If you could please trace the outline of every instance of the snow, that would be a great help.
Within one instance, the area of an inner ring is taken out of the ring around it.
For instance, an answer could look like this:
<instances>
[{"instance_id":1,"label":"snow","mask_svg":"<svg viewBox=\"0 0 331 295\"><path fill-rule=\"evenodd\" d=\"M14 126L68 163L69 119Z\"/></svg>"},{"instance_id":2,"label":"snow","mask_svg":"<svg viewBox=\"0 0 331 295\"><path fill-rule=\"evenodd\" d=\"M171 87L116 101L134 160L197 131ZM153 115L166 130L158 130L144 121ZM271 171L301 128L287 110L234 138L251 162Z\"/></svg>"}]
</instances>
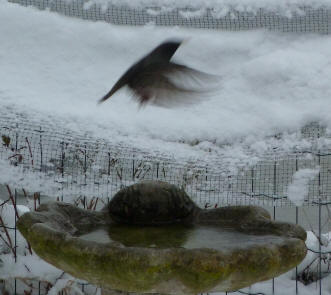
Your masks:
<instances>
[{"instance_id":1,"label":"snow","mask_svg":"<svg viewBox=\"0 0 331 295\"><path fill-rule=\"evenodd\" d=\"M40 258L33 252L28 251L27 242L18 230L15 232L15 215L14 206L9 201L0 207L0 216L4 222L4 226L8 227L7 231L11 240L12 246L15 247L15 235L16 237L16 261L14 256L1 240L0 241L0 280L5 280L10 287L10 282L14 279L18 279L24 281L30 280L48 282L53 285L47 293L49 295L55 294L64 289L70 290L72 294L83 294L76 284L81 281L66 274L64 275L63 271L49 264ZM27 207L22 205L17 205L17 209L19 216L31 210ZM8 241L7 235L5 235L2 228L0 226L0 233L3 238ZM16 284L21 288L28 288L23 284ZM23 291L17 293L23 295ZM1 205L3 202L1 199L0 201ZM14 294L13 292L9 294Z\"/></svg>"},{"instance_id":2,"label":"snow","mask_svg":"<svg viewBox=\"0 0 331 295\"><path fill-rule=\"evenodd\" d=\"M39 258L36 254L24 256L23 255L19 255L16 263L11 255L8 254L0 256L4 266L0 270L0 275L1 279L7 280L13 278L22 278L38 280L45 281L52 281L61 275L63 272Z\"/></svg>"},{"instance_id":3,"label":"snow","mask_svg":"<svg viewBox=\"0 0 331 295\"><path fill-rule=\"evenodd\" d=\"M59 279L50 290L49 289L48 295L57 295L59 291L64 290L72 291L73 294L83 295L84 293L80 290L76 284L75 280L69 279Z\"/></svg>"},{"instance_id":4,"label":"snow","mask_svg":"<svg viewBox=\"0 0 331 295\"><path fill-rule=\"evenodd\" d=\"M1 184L6 184L17 189L27 189L31 192L39 192L46 195L54 195L57 190L61 189L61 185L59 182L60 179L51 178L44 173L35 171L33 172L27 173L21 165L17 166L11 165L8 161L0 159L0 180Z\"/></svg>"},{"instance_id":5,"label":"snow","mask_svg":"<svg viewBox=\"0 0 331 295\"><path fill-rule=\"evenodd\" d=\"M0 51L1 66L0 73L0 103L3 111L14 116L13 112L25 114L28 120L51 122L57 128L65 128L82 134L89 133L96 137L105 138L112 142L149 151L155 150L185 160L193 158L211 163L220 158L231 168L244 163L253 164L261 154L273 149L275 145L287 151L308 145L305 141L295 137L295 131L313 121L318 121L330 128L331 124L330 109L331 48L331 40L327 35L289 34L262 31L231 32L191 29L174 27L162 28L151 25L140 27L117 26L99 22L91 22L69 18L45 11L23 7L0 0L0 33L2 40ZM109 90L123 72L134 62L164 40L172 37L187 39L175 55L174 60L198 69L222 76L222 82L214 95L206 97L201 103L173 109L150 106L140 109L125 89L101 105L96 102ZM271 136L283 132L284 139L276 141ZM245 152L248 146L251 153Z\"/></svg>"},{"instance_id":6,"label":"snow","mask_svg":"<svg viewBox=\"0 0 331 295\"><path fill-rule=\"evenodd\" d=\"M232 10L254 14L258 13L261 8L268 12L273 12L290 18L295 14L302 15L304 12L303 7L311 7L315 9L327 7L327 8L331 7L331 4L329 0L281 0L277 1L269 0L190 0L182 0L178 1L174 0L98 0L88 0L85 4L86 9L90 8L93 4L100 6L104 10L111 5L120 6L125 6L136 9L141 9L146 7L150 7L149 12L153 15L180 9L185 9L189 8L191 11L182 11L182 15L190 18L196 16L202 16L207 13L207 9L211 9L213 16L219 18L223 17L229 13ZM67 0L67 2L72 2L74 1Z\"/></svg>"},{"instance_id":7,"label":"snow","mask_svg":"<svg viewBox=\"0 0 331 295\"><path fill-rule=\"evenodd\" d=\"M34 253L31 255L22 253L21 249L26 247L25 239L19 239L18 246L18 250L17 262L14 261L14 257L10 254L1 254L0 279L7 281L9 287L11 280L15 279L22 280L38 280L50 283L52 286L47 294L50 295L56 294L62 290L66 290L68 294L95 294L101 290L92 287L92 291L83 293L79 286L83 281L74 278L49 264L41 259ZM295 269L275 278L275 294L281 294L292 295L296 294L295 273ZM312 272L318 273L318 254L308 251L306 257L298 266L298 273L302 271L309 265ZM263 294L272 294L272 282L270 281L260 282L240 291L256 293L260 292ZM318 293L318 286L313 283L307 286L298 281L298 288L301 295L309 295ZM319 242L316 236L313 232L307 231L307 237L306 244L308 248L314 251L318 251L319 247ZM322 295L327 295L331 294L331 277L329 276L322 279ZM321 248L323 252L331 251L331 232L323 235L323 244ZM326 259L322 261L322 271L328 270L328 254L322 254ZM27 285L17 284L22 290L28 290ZM28 209L21 206L24 212ZM223 295L226 293L214 293L219 295ZM234 294L242 294L240 293L234 292ZM8 217L11 215L3 215Z\"/></svg>"},{"instance_id":8,"label":"snow","mask_svg":"<svg viewBox=\"0 0 331 295\"><path fill-rule=\"evenodd\" d=\"M9 253L11 250L8 245L11 245L14 249L15 241L15 237L16 239L16 243L22 247L16 248L19 250L15 253L26 254L26 243L23 237L20 232L16 231L16 237L15 236L15 215L14 206L7 203L0 199L0 204L4 204L0 208L0 214L2 221L0 224L0 233L3 238L7 241L7 245L3 242L1 238L0 243L0 253ZM22 205L17 205L17 211L19 216L30 210L27 207ZM6 235L2 226L9 228L7 230L8 236ZM3 257L1 254L1 260L3 260L2 257ZM1 273L1 267L0 270Z\"/></svg>"},{"instance_id":9,"label":"snow","mask_svg":"<svg viewBox=\"0 0 331 295\"><path fill-rule=\"evenodd\" d=\"M150 25L143 27L130 27L110 25L100 22L89 22L20 6L0 0L0 34L1 38L0 55L0 97L1 113L13 117L17 114L24 114L27 121L41 122L82 134L89 133L98 138L105 138L112 142L150 151L157 151L171 155L178 159L202 159L211 163L219 158L231 169L246 163L251 164L256 162L267 152L276 146L285 151L291 151L295 148L310 148L310 143L296 134L298 129L313 121L317 121L325 125L330 133L331 123L330 111L331 77L331 38L325 35L284 34L264 31L234 32L210 31L182 28L161 28ZM164 40L173 36L189 40L177 51L174 59L179 62L222 77L222 82L216 93L198 104L176 109L168 109L151 106L139 109L126 91L121 91L110 100L98 107L97 102L111 87L121 74L134 62ZM68 287L79 295L74 279L68 276L60 278L62 272L33 255L27 253L26 242L18 235L19 249L17 263L9 252L1 255L0 279L8 280L17 277L50 281L54 285L52 293ZM189 4L198 9L213 7L216 15L224 15L231 7L254 12L258 6L289 15L299 6L310 5L314 7L331 6L331 1L301 0L274 1L214 0L197 2L182 0L180 4L184 7ZM14 167L1 159L0 164L1 182L45 193L58 189L57 183L38 174L39 181L23 172L21 167ZM303 169L296 173L288 192L290 199L300 206L307 191L307 182L317 173L318 169ZM277 279L280 290L277 294L295 294L295 283L292 272ZM6 220L8 227L13 225L13 207L6 203L0 213ZM160 0L121 1L123 5L160 5ZM262 282L250 288L271 294L270 282ZM308 233L307 245L312 249L317 249L318 241L312 233ZM323 294L331 294L331 280L329 276L323 280ZM312 294L316 285L304 286L300 283L300 294ZM177 1L162 2L164 11L178 5ZM300 268L308 264L317 256L310 251ZM329 234L323 237L323 250L330 251ZM323 147L330 146L330 139L322 138L318 143ZM284 133L280 141L272 136L277 133ZM201 14L192 11L191 16ZM27 208L19 207L23 213Z\"/></svg>"},{"instance_id":10,"label":"snow","mask_svg":"<svg viewBox=\"0 0 331 295\"><path fill-rule=\"evenodd\" d=\"M318 174L320 170L318 169L311 169L307 168L305 169L301 169L295 172L292 177L292 183L289 184L288 189L287 195L289 200L290 200L297 206L302 206L306 197L308 196L309 184L309 182L315 178Z\"/></svg>"},{"instance_id":11,"label":"snow","mask_svg":"<svg viewBox=\"0 0 331 295\"><path fill-rule=\"evenodd\" d=\"M313 251L308 251L306 256L304 260L302 261L298 267L299 272L303 271L306 267L310 265L310 268L317 272L318 268L319 258L318 260L319 254L319 242L316 234L308 230L307 234L307 238L306 245L308 249ZM321 251L322 253L326 253L331 251L331 236L330 238L331 232L324 234L321 235ZM322 272L326 272L329 270L329 266L327 262L328 258L330 254L322 254ZM331 284L331 279L330 282Z\"/></svg>"}]
</instances>

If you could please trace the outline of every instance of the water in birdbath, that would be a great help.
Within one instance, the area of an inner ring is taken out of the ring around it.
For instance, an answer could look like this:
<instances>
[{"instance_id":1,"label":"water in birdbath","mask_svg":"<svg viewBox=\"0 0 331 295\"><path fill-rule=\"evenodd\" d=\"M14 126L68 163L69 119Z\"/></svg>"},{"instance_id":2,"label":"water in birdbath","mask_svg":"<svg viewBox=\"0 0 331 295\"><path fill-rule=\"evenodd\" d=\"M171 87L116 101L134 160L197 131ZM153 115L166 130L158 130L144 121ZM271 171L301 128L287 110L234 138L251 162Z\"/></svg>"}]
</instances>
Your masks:
<instances>
[{"instance_id":1,"label":"water in birdbath","mask_svg":"<svg viewBox=\"0 0 331 295\"><path fill-rule=\"evenodd\" d=\"M187 249L206 248L211 248L219 250L228 250L236 248L240 249L255 245L272 244L278 244L284 241L283 237L272 235L260 235L244 234L229 228L221 228L214 226L184 226L180 225L162 226L140 226L114 225L108 228L100 228L91 232L80 235L79 238L86 240L94 241L98 243L102 243L119 242L127 247L169 248L174 247L179 247Z\"/></svg>"}]
</instances>

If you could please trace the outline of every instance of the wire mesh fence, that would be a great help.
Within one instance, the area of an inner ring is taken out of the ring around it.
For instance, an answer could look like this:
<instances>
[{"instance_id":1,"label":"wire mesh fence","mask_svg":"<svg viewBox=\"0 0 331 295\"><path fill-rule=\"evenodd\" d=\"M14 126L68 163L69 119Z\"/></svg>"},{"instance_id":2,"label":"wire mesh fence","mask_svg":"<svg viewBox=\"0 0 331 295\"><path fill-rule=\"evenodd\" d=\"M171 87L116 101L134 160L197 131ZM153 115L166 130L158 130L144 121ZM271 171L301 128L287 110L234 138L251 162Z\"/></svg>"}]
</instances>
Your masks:
<instances>
[{"instance_id":1,"label":"wire mesh fence","mask_svg":"<svg viewBox=\"0 0 331 295\"><path fill-rule=\"evenodd\" d=\"M0 120L0 156L2 171L6 171L10 183L15 189L15 202L21 203L17 198L24 192L26 198L29 193L33 193L34 207L49 198L70 202L85 208L95 209L98 201L100 206L104 206L115 193L123 187L144 180L162 180L184 188L190 197L201 207L210 208L227 205L258 205L270 208L273 219L282 221L281 212L287 208L292 208L292 222L300 223L306 219L307 228L315 232L317 237L321 237L322 232L326 233L330 232L331 219L329 207L331 200L331 153L329 149L318 149L312 144L309 149L295 151L290 154L284 154L276 149L274 153L264 155L258 163L250 167L239 168L236 174L227 173L222 165L219 172L216 166L201 165L195 161L177 162L173 157L162 155L152 155L147 152L94 138L86 134L82 135L66 130L57 130L52 126L16 117L2 116ZM318 173L307 183L307 194L303 204L307 209L296 207L288 198L288 187L292 183L294 174L302 169L318 167ZM317 124L311 124L300 131L301 136L313 143L322 137L328 137L325 129ZM325 261L330 264L330 253L321 250L316 258L323 262L324 269L316 261L313 268L319 279L329 273L329 268L325 269ZM35 294L47 294L50 287L49 283L33 281ZM305 276L305 272L296 275L296 284ZM83 282L80 287L86 290L92 286ZM12 281L12 289L16 295L16 282ZM7 201L13 203L13 197ZM16 226L10 230L17 231ZM273 282L270 288L275 289ZM312 270L306 269L307 274ZM322 290L321 283L318 289ZM45 194L41 198L40 193Z\"/></svg>"},{"instance_id":2,"label":"wire mesh fence","mask_svg":"<svg viewBox=\"0 0 331 295\"><path fill-rule=\"evenodd\" d=\"M295 292L285 294L301 294L303 286L302 283L307 284L316 284L311 294L330 294L324 291L322 283L322 279L330 274L331 260L331 252L324 250L327 245L322 239L326 237L322 233L323 227L327 224L330 231L330 222L331 218L330 209L331 202L319 201L314 203L317 207L318 215L316 216L318 225L314 233L319 241L319 247L310 248L308 245L307 250L315 256L305 268L301 269L296 268L292 272L292 283L295 288ZM2 294L10 294L19 295L24 294L37 295L47 295L54 285L65 276L65 272L60 272L60 275L54 280L45 279L39 281L35 279L21 277L8 279L4 281L0 281L0 290L7 292ZM225 294L242 294L253 295L284 294L282 288L279 288L276 280L272 279L268 284L267 289L264 285L263 291L260 291L258 286L246 288L241 290L230 292L225 292ZM18 256L17 252L22 247L17 240L17 231L16 223L18 216L14 213L15 222L13 227L6 226L0 217L0 236L3 241L3 231L7 232L7 238L9 237L8 230L14 231L14 239L9 243L16 261ZM79 280L75 282L83 294L102 294L99 287L92 285L87 282ZM4 202L11 202L15 207L17 203L18 190L11 191L8 186L9 199ZM77 290L73 289L71 294L70 287L56 294L59 295L76 294ZM296 206L295 217L296 223L298 223L300 212ZM328 215L325 221L322 215L322 209L328 210ZM276 207L272 207L274 208L273 220L277 220L276 213ZM29 252L25 255L34 255L28 244ZM84 203L83 208L93 210L93 208L86 208ZM24 264L28 271L30 266ZM1 209L4 204L0 204ZM2 262L0 257L0 267ZM290 289L291 285L286 287ZM40 195L38 201L40 203Z\"/></svg>"},{"instance_id":3,"label":"wire mesh fence","mask_svg":"<svg viewBox=\"0 0 331 295\"><path fill-rule=\"evenodd\" d=\"M191 7L177 8L168 8L153 6L142 7L125 4L121 5L98 1L76 0L71 1L63 0L10 0L11 2L18 3L25 6L34 6L40 9L48 9L68 16L97 21L103 21L114 24L135 26L140 25L145 25L151 23L164 26L182 26L207 29L218 29L235 31L240 30L246 30L264 28L271 30L287 32L315 32L328 34L330 31L331 10L327 7L308 7L310 6L297 7L288 15L278 12L268 11L267 9L261 8L256 11L241 9L222 7L218 9L214 7L200 8Z\"/></svg>"},{"instance_id":4,"label":"wire mesh fence","mask_svg":"<svg viewBox=\"0 0 331 295\"><path fill-rule=\"evenodd\" d=\"M302 149L285 154L277 152L266 155L256 164L250 167L239 168L236 174L229 173L222 164L191 161L179 162L168 155L150 153L119 144L115 145L102 139L58 129L46 124L35 123L21 118L0 115L0 154L1 166L8 162L8 176L13 187L22 187L34 193L34 201L38 202L50 196L55 199L74 202L83 207L87 207L94 199L103 200L105 204L120 188L144 180L160 180L169 182L184 188L194 201L199 205L206 208L228 205L260 205L272 208L273 218L278 220L281 211L290 208L294 210L293 221L299 223L305 213L288 200L288 187L292 183L294 174L301 169L318 167L319 171L308 183L308 191L303 206L316 208L314 231L320 240L322 232L330 232L331 172L331 150L327 148L320 149L317 145L305 150ZM206 8L202 13L192 8L176 8L169 10L163 10L159 7L138 8L126 6L109 5L105 7L82 0L71 1L63 0L9 0L25 6L31 5L41 9L47 9L66 15L89 20L136 26L152 23L165 26L184 26L197 28L231 30L231 31L261 28L286 32L315 32L328 34L330 30L331 10L327 8L301 7L289 17L262 9L253 12L231 9L220 15L214 8ZM330 253L322 251L320 246L314 269L317 279L316 294L322 294L322 278L330 273ZM300 135L312 142L326 135L326 129L317 124L311 124L300 131ZM51 286L49 282L30 280L28 290L32 290L30 294L47 294ZM10 285L13 294L19 294L16 279L0 282L0 291L4 290L1 285ZM309 276L309 268L300 274L295 275L296 294L301 294L297 283L303 280L303 276ZM85 282L79 282L80 289L87 294L90 288L92 293L97 288ZM277 283L271 281L269 294L277 294ZM242 290L236 294L267 294L262 292ZM22 190L15 190L15 204ZM40 198L39 192L44 193L44 198ZM315 249L308 249L311 253L315 253ZM17 231L16 227L7 229ZM17 247L15 239L13 247Z\"/></svg>"},{"instance_id":5,"label":"wire mesh fence","mask_svg":"<svg viewBox=\"0 0 331 295\"><path fill-rule=\"evenodd\" d=\"M311 205L320 200L331 201L331 152L327 150L302 150L289 154L283 155L279 153L269 154L252 167L239 168L236 175L228 174L223 170L218 172L216 166L201 165L197 162L176 162L173 158L162 155L152 156L145 152L118 145L113 145L103 140L99 140L54 130L45 126L39 126L32 123L17 123L8 119L0 121L0 133L1 139L0 158L9 162L11 166L19 168L22 174L35 175L39 180L34 183L41 188L38 190L64 200L69 196L84 196L89 198L96 197L103 199L110 198L121 188L142 180L161 180L183 187L196 203L202 205L207 203L220 205L235 204L247 204L281 206L294 206L288 199L288 187L292 180L294 173L301 169L318 167L319 171L313 179L309 181L307 196L305 200L305 205ZM307 126L302 132L303 136L307 136ZM313 125L314 130L321 131ZM311 140L315 140L312 134Z\"/></svg>"}]
</instances>

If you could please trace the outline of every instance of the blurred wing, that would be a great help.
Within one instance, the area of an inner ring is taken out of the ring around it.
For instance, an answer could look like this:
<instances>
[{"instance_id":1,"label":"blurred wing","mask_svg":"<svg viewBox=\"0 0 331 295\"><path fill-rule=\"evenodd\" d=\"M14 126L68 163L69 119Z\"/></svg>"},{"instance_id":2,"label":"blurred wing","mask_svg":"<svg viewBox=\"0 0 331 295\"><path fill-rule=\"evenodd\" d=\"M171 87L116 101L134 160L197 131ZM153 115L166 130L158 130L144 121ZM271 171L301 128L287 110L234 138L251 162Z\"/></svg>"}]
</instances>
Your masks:
<instances>
[{"instance_id":1,"label":"blurred wing","mask_svg":"<svg viewBox=\"0 0 331 295\"><path fill-rule=\"evenodd\" d=\"M219 85L221 81L221 77L217 75L207 73L182 65L174 63L169 63L168 67L164 68L164 74L176 83L183 86L183 87L196 90L196 91L207 92L212 90Z\"/></svg>"},{"instance_id":2,"label":"blurred wing","mask_svg":"<svg viewBox=\"0 0 331 295\"><path fill-rule=\"evenodd\" d=\"M133 84L129 86L133 92L134 96L142 106L148 103L164 107L176 107L196 103L206 98L211 89L208 85L211 81L216 79L216 76L195 70L185 66L169 63L156 70L152 68L139 75L135 80Z\"/></svg>"}]
</instances>

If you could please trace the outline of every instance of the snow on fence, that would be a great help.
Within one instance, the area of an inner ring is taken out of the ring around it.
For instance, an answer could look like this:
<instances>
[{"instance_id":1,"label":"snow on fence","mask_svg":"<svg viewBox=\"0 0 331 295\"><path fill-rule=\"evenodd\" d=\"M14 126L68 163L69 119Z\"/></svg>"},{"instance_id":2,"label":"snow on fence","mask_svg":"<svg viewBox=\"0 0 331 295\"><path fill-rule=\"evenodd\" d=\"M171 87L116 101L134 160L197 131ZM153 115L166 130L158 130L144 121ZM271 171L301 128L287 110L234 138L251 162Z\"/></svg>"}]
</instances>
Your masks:
<instances>
[{"instance_id":1,"label":"snow on fence","mask_svg":"<svg viewBox=\"0 0 331 295\"><path fill-rule=\"evenodd\" d=\"M309 206L320 200L325 201L331 201L331 151L327 149L323 150L316 150L312 148L305 150L299 150L290 154L284 154L277 152L267 155L260 161L251 167L241 167L236 174L230 174L221 167L218 171L218 167L195 161L187 162L177 162L174 158L164 155L152 155L147 152L119 145L113 145L105 140L95 139L64 131L55 131L53 127L43 126L27 121L17 122L3 116L0 120L0 160L2 160L0 182L12 185L16 188L22 188L35 191L67 201L71 201L82 196L90 199L96 197L104 200L110 198L121 188L139 181L156 179L169 182L184 188L194 201L201 206L214 206L234 204L240 205L251 204L265 206L293 206L299 202ZM314 124L302 130L302 136L306 136L312 141L323 130ZM295 183L297 172L305 178L303 182ZM297 200L291 199L292 194L302 196Z\"/></svg>"},{"instance_id":2,"label":"snow on fence","mask_svg":"<svg viewBox=\"0 0 331 295\"><path fill-rule=\"evenodd\" d=\"M67 275L49 268L35 258L29 261L31 249L21 241L16 226L18 204L27 204L33 210L43 201L50 198L71 202L88 209L94 209L104 205L121 187L146 179L157 179L166 181L183 187L196 203L205 208L232 204L241 205L250 204L270 207L274 219L281 219L281 212L289 207L294 209L293 222L301 223L302 219L315 219L315 224L308 226L314 238L309 237L309 259L303 267L294 271L294 294L302 294L302 286L299 282L317 281L315 289L309 289L310 294L327 294L322 287L322 278L330 274L330 237L322 232L330 232L331 172L331 149L319 149L318 147L295 151L290 154L272 153L256 164L250 167L240 168L236 174L229 173L221 167L217 171L217 165L211 167L204 163L190 162L178 162L167 155L152 155L147 152L111 143L88 136L73 133L65 130L59 131L46 124L34 123L19 117L7 117L2 115L0 119L0 183L8 185L0 187L1 203L0 219L1 253L7 254L0 257L0 274L8 274L8 279L0 282L0 291L4 294L9 290L10 294L57 294L59 289L67 295L75 285L86 294L96 294L96 287L72 278ZM265 7L253 10L230 7L221 8L162 8L153 6L144 8L127 5L109 4L105 1L63 0L9 0L26 6L32 5L41 9L46 9L70 16L96 21L100 20L115 24L142 25L153 23L157 25L175 25L209 29L242 30L264 28L286 32L311 32L330 33L331 8L322 6L314 7L306 6L291 10L271 11ZM241 290L239 294L279 294L277 280L272 280L267 288ZM301 135L313 142L325 133L323 128L313 124L300 131ZM314 206L317 210L317 215L309 216L303 208L310 208ZM42 277L42 272L47 272L48 280ZM8 267L12 262L16 262L17 266ZM8 217L7 221L1 220L4 216ZM80 294L77 288L73 292ZM295 204L303 205L300 209ZM295 198L299 193L301 198ZM5 194L9 199L5 200Z\"/></svg>"},{"instance_id":3,"label":"snow on fence","mask_svg":"<svg viewBox=\"0 0 331 295\"><path fill-rule=\"evenodd\" d=\"M125 1L75 0L70 1L66 0L10 0L10 2L18 3L25 6L31 5L43 9L48 9L69 16L96 21L104 21L115 24L124 25L144 25L152 23L157 25L168 26L182 26L209 29L235 30L245 30L263 28L279 31L288 32L315 32L328 34L331 30L331 11L330 7L321 5L305 6L299 6L295 2L293 7L287 4L267 1L266 4L261 3L264 7L260 8L256 7L254 1L242 3L239 1L234 1L232 5L222 1L209 3L210 7L206 7L202 0L199 6L199 1L182 2L188 6L180 7L181 2L175 2L177 6L171 5L167 6L167 2L158 3L160 6L155 5L155 1ZM272 7L273 9L268 9L268 5ZM170 0L169 4L174 4Z\"/></svg>"},{"instance_id":4,"label":"snow on fence","mask_svg":"<svg viewBox=\"0 0 331 295\"><path fill-rule=\"evenodd\" d=\"M18 204L28 205L32 211L42 202L51 199L63 200L91 210L104 206L121 187L146 179L156 179L166 181L183 187L197 204L206 208L228 205L260 205L271 209L272 217L276 220L283 220L282 212L288 208L293 209L290 221L298 223L306 222L306 229L311 232L308 260L300 269L296 269L292 275L293 285L297 291L303 286L300 282L318 282L315 289L317 294L322 294L322 278L329 274L331 262L330 253L331 187L331 152L327 149L320 150L312 144L308 150L301 150L285 155L276 151L251 167L240 168L236 174L228 174L223 170L217 173L217 166L200 165L196 162L176 162L173 158L162 155L152 155L143 151L110 143L105 141L63 130L59 131L46 124L34 123L26 118L18 117L7 117L3 115L0 120L0 183L5 184L0 191L2 200L0 216L4 217L3 209ZM57 294L55 290L75 288L79 288L87 294L93 294L97 288L51 269L51 279L44 281L38 272L39 266L32 271L29 260L31 256L29 248L20 240L16 225L17 214L12 210L12 224L0 220L0 232L2 248L12 251L17 267L29 269L23 276L27 276L23 284L21 280L13 279L13 274L17 276L17 270L12 270L12 276L3 282L5 290L10 290L10 294L23 294L23 289L30 294ZM325 135L325 129L315 124L302 128L301 135L313 143ZM257 290L258 294L272 294L279 283L273 280L265 293ZM241 290L241 294L256 294L255 289ZM9 259L7 254L3 267L8 267ZM294 205L304 205L299 208Z\"/></svg>"}]
</instances>

